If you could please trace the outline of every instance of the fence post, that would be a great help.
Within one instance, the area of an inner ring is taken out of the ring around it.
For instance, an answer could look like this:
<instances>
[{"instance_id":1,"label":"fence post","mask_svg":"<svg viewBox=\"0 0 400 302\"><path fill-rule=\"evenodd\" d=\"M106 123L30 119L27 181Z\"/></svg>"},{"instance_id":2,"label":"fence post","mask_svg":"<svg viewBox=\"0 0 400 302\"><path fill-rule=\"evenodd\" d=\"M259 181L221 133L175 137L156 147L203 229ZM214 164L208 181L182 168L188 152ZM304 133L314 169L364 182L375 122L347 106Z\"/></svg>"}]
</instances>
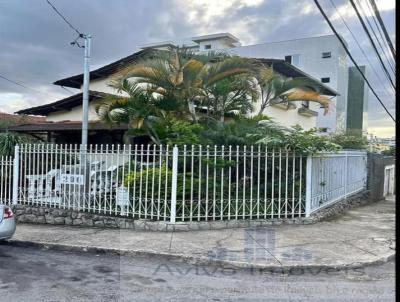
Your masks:
<instances>
[{"instance_id":1,"label":"fence post","mask_svg":"<svg viewBox=\"0 0 400 302\"><path fill-rule=\"evenodd\" d=\"M19 147L17 144L15 147L13 163L13 171L12 196L12 204L14 204L14 205L18 203L18 190L19 170Z\"/></svg>"},{"instance_id":2,"label":"fence post","mask_svg":"<svg viewBox=\"0 0 400 302\"><path fill-rule=\"evenodd\" d=\"M344 190L344 195L346 201L347 198L347 189L348 173L348 151L345 151L345 173Z\"/></svg>"},{"instance_id":3,"label":"fence post","mask_svg":"<svg viewBox=\"0 0 400 302\"><path fill-rule=\"evenodd\" d=\"M176 221L176 209L177 189L177 184L178 164L178 147L174 145L173 149L172 166L172 176L171 197L171 208L170 219L170 223L175 223Z\"/></svg>"},{"instance_id":4,"label":"fence post","mask_svg":"<svg viewBox=\"0 0 400 302\"><path fill-rule=\"evenodd\" d=\"M307 156L306 167L306 188L305 207L305 216L308 217L310 216L311 210L311 199L312 179L312 156L310 155Z\"/></svg>"}]
</instances>

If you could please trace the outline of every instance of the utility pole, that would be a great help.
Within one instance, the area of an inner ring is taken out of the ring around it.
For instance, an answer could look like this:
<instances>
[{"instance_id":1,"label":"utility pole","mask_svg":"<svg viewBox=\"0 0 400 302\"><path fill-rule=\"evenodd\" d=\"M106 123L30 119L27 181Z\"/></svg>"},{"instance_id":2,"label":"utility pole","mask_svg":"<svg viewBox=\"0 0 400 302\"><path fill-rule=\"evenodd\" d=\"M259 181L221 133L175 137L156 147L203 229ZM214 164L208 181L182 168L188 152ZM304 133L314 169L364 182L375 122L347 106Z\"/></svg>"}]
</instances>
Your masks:
<instances>
[{"instance_id":1,"label":"utility pole","mask_svg":"<svg viewBox=\"0 0 400 302\"><path fill-rule=\"evenodd\" d=\"M80 35L84 40L84 64L83 93L82 106L83 110L82 123L82 138L81 140L82 148L86 148L88 143L88 121L89 93L90 71L89 64L90 66L91 46L91 35L82 34Z\"/></svg>"},{"instance_id":2,"label":"utility pole","mask_svg":"<svg viewBox=\"0 0 400 302\"><path fill-rule=\"evenodd\" d=\"M56 14L58 14L69 27L78 34L77 38L69 44L75 45L80 48L84 48L84 67L83 92L82 106L83 110L82 123L81 151L83 148L87 148L88 138L88 114L89 92L90 70L89 66L90 62L91 50L91 35L82 33L68 21L56 7L52 4L50 0L46 0L48 4L52 7ZM78 41L80 39L84 39L84 46L81 46Z\"/></svg>"}]
</instances>

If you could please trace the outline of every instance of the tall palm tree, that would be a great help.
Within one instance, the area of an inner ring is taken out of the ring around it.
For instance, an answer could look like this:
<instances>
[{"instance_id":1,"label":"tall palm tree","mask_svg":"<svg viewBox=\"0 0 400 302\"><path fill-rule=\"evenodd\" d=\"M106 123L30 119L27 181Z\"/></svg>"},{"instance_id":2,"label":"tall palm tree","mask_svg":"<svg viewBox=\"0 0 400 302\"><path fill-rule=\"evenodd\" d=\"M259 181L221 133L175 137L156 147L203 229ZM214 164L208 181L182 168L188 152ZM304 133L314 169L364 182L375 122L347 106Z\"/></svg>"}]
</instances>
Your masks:
<instances>
[{"instance_id":1,"label":"tall palm tree","mask_svg":"<svg viewBox=\"0 0 400 302\"><path fill-rule=\"evenodd\" d=\"M321 94L321 86L317 85L314 81L304 77L298 78L286 78L274 72L273 67L265 67L260 69L256 76L260 86L261 102L259 113L260 115L269 106L274 103L283 103L287 105L287 109L296 108L294 102L301 101L317 102L325 108L324 115L328 112L331 102L329 98Z\"/></svg>"},{"instance_id":2,"label":"tall palm tree","mask_svg":"<svg viewBox=\"0 0 400 302\"><path fill-rule=\"evenodd\" d=\"M156 94L164 96L168 95L186 104L187 111L193 120L197 122L198 118L196 111L196 107L207 95L206 89L227 78L241 74L248 74L255 70L255 62L249 59L212 52L204 54L196 54L186 49L178 48L174 48L166 51L155 50L147 57L140 61L136 64L128 67L121 71L111 85L118 88L123 81L128 79L139 85L149 93Z\"/></svg>"}]
</instances>

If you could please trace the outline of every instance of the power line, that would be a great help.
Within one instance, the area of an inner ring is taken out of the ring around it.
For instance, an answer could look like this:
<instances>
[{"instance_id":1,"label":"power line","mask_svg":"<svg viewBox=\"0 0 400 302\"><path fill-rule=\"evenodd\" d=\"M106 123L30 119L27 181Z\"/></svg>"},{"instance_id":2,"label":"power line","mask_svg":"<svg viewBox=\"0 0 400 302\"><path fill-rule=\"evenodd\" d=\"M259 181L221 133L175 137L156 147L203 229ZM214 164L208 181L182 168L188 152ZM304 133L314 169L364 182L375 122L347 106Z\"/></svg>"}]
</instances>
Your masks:
<instances>
[{"instance_id":1,"label":"power line","mask_svg":"<svg viewBox=\"0 0 400 302\"><path fill-rule=\"evenodd\" d=\"M38 93L45 94L49 96L51 96L50 94L37 90L33 88L31 88L21 83L10 79L2 75L0 75L0 79L1 78L7 81L16 85L24 88L30 90L34 91Z\"/></svg>"},{"instance_id":2,"label":"power line","mask_svg":"<svg viewBox=\"0 0 400 302\"><path fill-rule=\"evenodd\" d=\"M390 98L392 94L390 90L389 92L387 89L387 87L383 82L383 81L379 75L371 62L368 57L363 48L358 41L356 37L341 14L339 10L332 0L330 0L330 2L336 11L336 12L348 30L359 48L367 61L369 64L372 70L382 86L384 87L386 93L388 93L389 98Z\"/></svg>"},{"instance_id":3,"label":"power line","mask_svg":"<svg viewBox=\"0 0 400 302\"><path fill-rule=\"evenodd\" d=\"M365 11L361 2L362 1L357 0L357 2L360 8L361 8L362 14L364 14L365 20L366 20L368 25L371 30L373 35L379 46L393 74L394 76L395 74L395 69L392 64L386 53L386 52L383 47L375 32L375 31L368 18L367 15L366 11ZM379 27L378 30L379 32ZM374 20L375 22L375 19Z\"/></svg>"},{"instance_id":4,"label":"power line","mask_svg":"<svg viewBox=\"0 0 400 302\"><path fill-rule=\"evenodd\" d=\"M342 45L347 54L361 75L364 79L371 91L385 110L390 117L395 123L395 119L392 115L388 110L374 90L366 77L354 59L347 47L345 43L340 36L334 27L317 0L314 0L314 2L318 8L328 24Z\"/></svg>"},{"instance_id":5,"label":"power line","mask_svg":"<svg viewBox=\"0 0 400 302\"><path fill-rule=\"evenodd\" d=\"M75 93L68 89L63 86L58 86L60 87L68 92L73 95L74 93L75 95Z\"/></svg>"},{"instance_id":6,"label":"power line","mask_svg":"<svg viewBox=\"0 0 400 302\"><path fill-rule=\"evenodd\" d=\"M394 88L396 88L395 84L394 84L386 67L383 61L371 36L366 26L364 21L357 8L353 0L349 0L352 6L356 13L358 18L361 23L363 28L369 39L382 66L391 84Z\"/></svg>"},{"instance_id":7,"label":"power line","mask_svg":"<svg viewBox=\"0 0 400 302\"><path fill-rule=\"evenodd\" d=\"M369 0L370 3L373 9L384 34L387 42L392 53L394 59L396 59L396 55L395 50L386 28L381 17L378 9L374 0Z\"/></svg>"},{"instance_id":8,"label":"power line","mask_svg":"<svg viewBox=\"0 0 400 302\"><path fill-rule=\"evenodd\" d=\"M366 5L371 15L374 22L376 28L377 28L382 41L383 41L383 45L385 45L388 50L391 51L390 46L387 42L384 36L382 27L379 25L377 20L376 15L373 10L372 5L371 7L370 1L366 0L363 0L367 3ZM394 64L395 66L396 64L396 60L394 56L388 56L393 60ZM391 54L393 55L392 52Z\"/></svg>"},{"instance_id":9,"label":"power line","mask_svg":"<svg viewBox=\"0 0 400 302\"><path fill-rule=\"evenodd\" d=\"M47 2L60 17L66 22L71 29L72 29L80 36L83 34L67 20L58 10L49 0L46 0Z\"/></svg>"}]
</instances>

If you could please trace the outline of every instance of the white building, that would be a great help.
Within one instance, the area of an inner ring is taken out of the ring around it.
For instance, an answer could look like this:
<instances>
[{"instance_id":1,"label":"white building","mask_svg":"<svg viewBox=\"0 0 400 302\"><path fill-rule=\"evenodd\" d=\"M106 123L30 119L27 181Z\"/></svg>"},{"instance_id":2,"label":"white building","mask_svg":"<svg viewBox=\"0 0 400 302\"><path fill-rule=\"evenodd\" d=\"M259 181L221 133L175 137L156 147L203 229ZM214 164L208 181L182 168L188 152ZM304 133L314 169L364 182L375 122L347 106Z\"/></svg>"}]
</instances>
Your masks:
<instances>
[{"instance_id":1,"label":"white building","mask_svg":"<svg viewBox=\"0 0 400 302\"><path fill-rule=\"evenodd\" d=\"M254 45L242 46L232 49L232 53L242 56L259 58L257 57L280 58L294 65L322 82L337 91L340 94L332 100L334 105L330 114L324 115L320 109L317 119L317 127L328 128L328 132L346 129L347 94L348 84L348 70L346 54L338 39L333 35L323 36L284 41L258 44Z\"/></svg>"}]
</instances>

